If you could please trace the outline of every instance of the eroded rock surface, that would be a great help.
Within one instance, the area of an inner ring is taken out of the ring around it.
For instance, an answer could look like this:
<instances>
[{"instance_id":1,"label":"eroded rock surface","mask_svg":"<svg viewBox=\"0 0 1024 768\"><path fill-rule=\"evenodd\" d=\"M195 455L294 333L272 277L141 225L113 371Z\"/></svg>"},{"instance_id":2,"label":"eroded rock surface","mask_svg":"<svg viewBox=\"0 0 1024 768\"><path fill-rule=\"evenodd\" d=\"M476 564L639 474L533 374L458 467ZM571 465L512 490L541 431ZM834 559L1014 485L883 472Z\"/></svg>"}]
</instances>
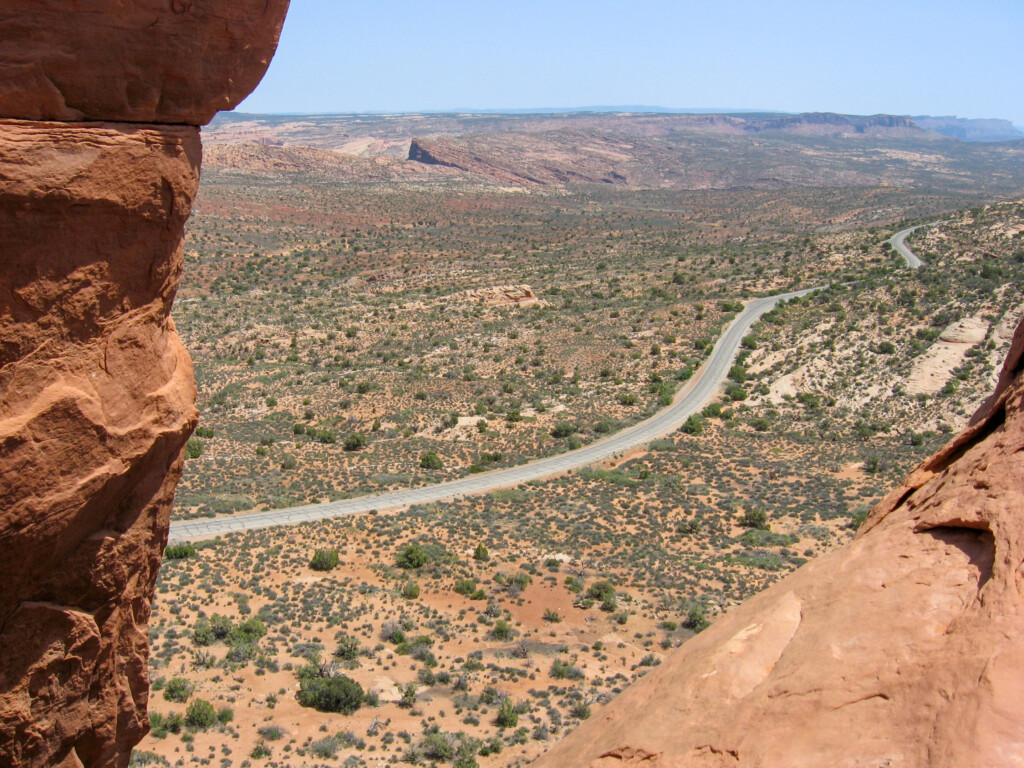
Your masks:
<instances>
[{"instance_id":1,"label":"eroded rock surface","mask_svg":"<svg viewBox=\"0 0 1024 768\"><path fill-rule=\"evenodd\" d=\"M6 0L0 13L0 551L0 766L123 766L148 727L148 618L184 446L196 422L194 372L169 316L182 265L184 227L198 187L201 152L198 125L242 99L260 79L274 50L288 0L144 0L133 2L86 0Z\"/></svg>"},{"instance_id":2,"label":"eroded rock surface","mask_svg":"<svg viewBox=\"0 0 1024 768\"><path fill-rule=\"evenodd\" d=\"M535 763L540 768L635 766L806 768L950 768L1024 765L1024 576L1024 322L1018 328L996 392L977 413L966 431L918 468L874 509L853 542L812 562L717 621Z\"/></svg>"},{"instance_id":3,"label":"eroded rock surface","mask_svg":"<svg viewBox=\"0 0 1024 768\"><path fill-rule=\"evenodd\" d=\"M260 81L274 53L289 0L4 0L0 13L0 116L37 120L100 120L201 125L209 121L217 111L234 108Z\"/></svg>"},{"instance_id":4,"label":"eroded rock surface","mask_svg":"<svg viewBox=\"0 0 1024 768\"><path fill-rule=\"evenodd\" d=\"M200 147L197 128L89 127L0 122L0 441L0 717L0 754L12 757L12 765L54 764L73 752L84 765L103 765L143 736L146 728L148 619L154 582L166 536L172 492L181 470L180 452L195 423L193 372L169 315L181 268L183 228L198 186Z\"/></svg>"}]
</instances>

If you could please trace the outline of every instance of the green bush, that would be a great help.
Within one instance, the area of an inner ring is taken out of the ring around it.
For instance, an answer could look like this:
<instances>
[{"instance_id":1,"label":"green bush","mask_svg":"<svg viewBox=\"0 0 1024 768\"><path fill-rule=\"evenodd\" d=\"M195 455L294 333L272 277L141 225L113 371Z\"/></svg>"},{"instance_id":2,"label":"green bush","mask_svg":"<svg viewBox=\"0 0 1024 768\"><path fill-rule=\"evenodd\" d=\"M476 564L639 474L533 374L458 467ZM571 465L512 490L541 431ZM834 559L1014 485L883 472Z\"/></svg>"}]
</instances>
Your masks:
<instances>
[{"instance_id":1,"label":"green bush","mask_svg":"<svg viewBox=\"0 0 1024 768\"><path fill-rule=\"evenodd\" d=\"M687 434L696 436L702 434L703 430L703 425L701 419L693 413L679 430Z\"/></svg>"},{"instance_id":2,"label":"green bush","mask_svg":"<svg viewBox=\"0 0 1024 768\"><path fill-rule=\"evenodd\" d=\"M747 391L743 387L738 384L730 384L725 388L725 393L729 398L735 402L741 401L746 399L748 395Z\"/></svg>"},{"instance_id":3,"label":"green bush","mask_svg":"<svg viewBox=\"0 0 1024 768\"><path fill-rule=\"evenodd\" d=\"M177 560L190 558L196 555L196 550L192 544L187 543L168 546L165 550L164 555L165 559L172 560Z\"/></svg>"},{"instance_id":4,"label":"green bush","mask_svg":"<svg viewBox=\"0 0 1024 768\"><path fill-rule=\"evenodd\" d=\"M363 690L357 682L346 676L339 676L326 678L316 677L308 677L301 680L298 700L301 705L323 712L350 714L356 711L363 702L364 695Z\"/></svg>"},{"instance_id":5,"label":"green bush","mask_svg":"<svg viewBox=\"0 0 1024 768\"><path fill-rule=\"evenodd\" d=\"M414 580L409 579L402 588L401 593L403 598L411 600L418 598L420 594L420 587Z\"/></svg>"},{"instance_id":6,"label":"green bush","mask_svg":"<svg viewBox=\"0 0 1024 768\"><path fill-rule=\"evenodd\" d=\"M193 629L192 639L194 644L202 647L211 645L216 639L215 633L209 620L205 618L200 618L196 623Z\"/></svg>"},{"instance_id":7,"label":"green bush","mask_svg":"<svg viewBox=\"0 0 1024 768\"><path fill-rule=\"evenodd\" d=\"M502 703L498 711L495 722L500 728L515 728L518 724L518 712L516 707L513 703L510 698L506 698Z\"/></svg>"},{"instance_id":8,"label":"green bush","mask_svg":"<svg viewBox=\"0 0 1024 768\"><path fill-rule=\"evenodd\" d=\"M474 553L474 559L483 562L489 560L489 553L486 547L483 543L478 543Z\"/></svg>"},{"instance_id":9,"label":"green bush","mask_svg":"<svg viewBox=\"0 0 1024 768\"><path fill-rule=\"evenodd\" d=\"M746 510L739 521L739 525L748 528L768 530L770 526L768 521L767 514L763 509L752 508Z\"/></svg>"},{"instance_id":10,"label":"green bush","mask_svg":"<svg viewBox=\"0 0 1024 768\"><path fill-rule=\"evenodd\" d=\"M420 468L428 470L439 470L443 468L443 461L434 451L429 451L422 454L420 458Z\"/></svg>"},{"instance_id":11,"label":"green bush","mask_svg":"<svg viewBox=\"0 0 1024 768\"><path fill-rule=\"evenodd\" d=\"M176 677L170 680L165 686L163 694L166 700L177 703L182 703L188 700L193 691L193 686L186 678Z\"/></svg>"},{"instance_id":12,"label":"green bush","mask_svg":"<svg viewBox=\"0 0 1024 768\"><path fill-rule=\"evenodd\" d=\"M204 729L213 725L217 720L217 714L212 704L206 700L200 699L196 699L188 706L185 716L185 721L188 726L199 729Z\"/></svg>"},{"instance_id":13,"label":"green bush","mask_svg":"<svg viewBox=\"0 0 1024 768\"><path fill-rule=\"evenodd\" d=\"M339 563L339 555L337 550L329 549L317 549L314 554L310 562L310 566L313 570L325 572L334 569Z\"/></svg>"},{"instance_id":14,"label":"green bush","mask_svg":"<svg viewBox=\"0 0 1024 768\"><path fill-rule=\"evenodd\" d=\"M350 452L356 451L364 447L368 444L367 438L362 433L354 433L345 438L343 445L344 450Z\"/></svg>"},{"instance_id":15,"label":"green bush","mask_svg":"<svg viewBox=\"0 0 1024 768\"><path fill-rule=\"evenodd\" d=\"M555 659L550 670L550 674L553 679L558 679L579 680L584 678L584 674L579 668L564 660L559 659Z\"/></svg>"},{"instance_id":16,"label":"green bush","mask_svg":"<svg viewBox=\"0 0 1024 768\"><path fill-rule=\"evenodd\" d=\"M342 635L338 637L338 645L333 653L335 657L348 661L355 660L358 656L361 649L361 645L358 639L347 635Z\"/></svg>"},{"instance_id":17,"label":"green bush","mask_svg":"<svg viewBox=\"0 0 1024 768\"><path fill-rule=\"evenodd\" d=\"M400 550L396 557L396 562L399 567L407 570L418 569L427 563L428 557L425 549L417 543L409 543Z\"/></svg>"},{"instance_id":18,"label":"green bush","mask_svg":"<svg viewBox=\"0 0 1024 768\"><path fill-rule=\"evenodd\" d=\"M562 421L558 421L555 425L551 432L551 435L556 438L565 438L569 437L575 433L576 427L570 423Z\"/></svg>"}]
</instances>

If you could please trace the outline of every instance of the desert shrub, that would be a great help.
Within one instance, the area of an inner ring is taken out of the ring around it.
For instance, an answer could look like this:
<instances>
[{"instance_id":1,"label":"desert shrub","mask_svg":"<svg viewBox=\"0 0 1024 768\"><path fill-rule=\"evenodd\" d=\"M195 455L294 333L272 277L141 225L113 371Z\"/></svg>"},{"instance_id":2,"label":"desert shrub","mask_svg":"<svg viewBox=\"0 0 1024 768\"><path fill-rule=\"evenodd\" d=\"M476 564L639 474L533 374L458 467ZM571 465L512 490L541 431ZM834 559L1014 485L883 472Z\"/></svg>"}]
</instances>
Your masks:
<instances>
[{"instance_id":1,"label":"desert shrub","mask_svg":"<svg viewBox=\"0 0 1024 768\"><path fill-rule=\"evenodd\" d=\"M323 712L350 714L356 711L363 702L363 690L357 682L346 676L342 675L333 677L306 677L301 680L297 699L301 705Z\"/></svg>"},{"instance_id":2,"label":"desert shrub","mask_svg":"<svg viewBox=\"0 0 1024 768\"><path fill-rule=\"evenodd\" d=\"M177 703L182 703L188 700L194 689L193 685L186 678L176 677L169 680L164 689L163 695L166 700Z\"/></svg>"},{"instance_id":3,"label":"desert shrub","mask_svg":"<svg viewBox=\"0 0 1024 768\"><path fill-rule=\"evenodd\" d=\"M210 620L210 624L214 634L217 639L223 639L227 637L233 628L230 618L215 613Z\"/></svg>"},{"instance_id":4,"label":"desert shrub","mask_svg":"<svg viewBox=\"0 0 1024 768\"><path fill-rule=\"evenodd\" d=\"M732 401L741 401L746 399L748 395L747 391L743 387L738 384L730 384L725 388L725 393Z\"/></svg>"},{"instance_id":5,"label":"desert shrub","mask_svg":"<svg viewBox=\"0 0 1024 768\"><path fill-rule=\"evenodd\" d=\"M196 549L192 544L187 543L183 544L171 545L165 549L164 554L165 559L172 560L187 559L196 555Z\"/></svg>"},{"instance_id":6,"label":"desert shrub","mask_svg":"<svg viewBox=\"0 0 1024 768\"><path fill-rule=\"evenodd\" d=\"M217 721L217 714L212 704L206 700L200 699L196 699L190 703L186 711L185 718L186 724L193 728L202 729L210 727Z\"/></svg>"},{"instance_id":7,"label":"desert shrub","mask_svg":"<svg viewBox=\"0 0 1024 768\"><path fill-rule=\"evenodd\" d=\"M216 638L213 628L209 620L205 618L200 618L196 623L193 629L192 638L195 645L203 647L208 646L214 643Z\"/></svg>"},{"instance_id":8,"label":"desert shrub","mask_svg":"<svg viewBox=\"0 0 1024 768\"><path fill-rule=\"evenodd\" d=\"M169 766L167 759L151 751L139 750L133 750L128 764L129 768L141 768L145 766Z\"/></svg>"},{"instance_id":9,"label":"desert shrub","mask_svg":"<svg viewBox=\"0 0 1024 768\"><path fill-rule=\"evenodd\" d=\"M334 656L343 660L350 661L357 658L361 649L361 645L358 639L347 635L342 635L338 637L338 644L334 652Z\"/></svg>"},{"instance_id":10,"label":"desert shrub","mask_svg":"<svg viewBox=\"0 0 1024 768\"><path fill-rule=\"evenodd\" d=\"M443 468L443 462L439 455L431 450L422 454L420 458L420 468L428 470L439 470Z\"/></svg>"},{"instance_id":11,"label":"desert shrub","mask_svg":"<svg viewBox=\"0 0 1024 768\"><path fill-rule=\"evenodd\" d=\"M475 580L471 579L459 579L453 588L456 593L467 596L473 594L477 588L477 584Z\"/></svg>"},{"instance_id":12,"label":"desert shrub","mask_svg":"<svg viewBox=\"0 0 1024 768\"><path fill-rule=\"evenodd\" d=\"M569 422L559 421L555 425L551 432L551 435L556 438L564 438L569 437L575 433L576 427Z\"/></svg>"},{"instance_id":13,"label":"desert shrub","mask_svg":"<svg viewBox=\"0 0 1024 768\"><path fill-rule=\"evenodd\" d=\"M421 591L419 585L414 580L410 579L402 586L401 594L403 598L411 600L418 598Z\"/></svg>"},{"instance_id":14,"label":"desert shrub","mask_svg":"<svg viewBox=\"0 0 1024 768\"><path fill-rule=\"evenodd\" d=\"M254 747L250 754L251 759L263 759L268 757L271 755L271 751L264 741L260 739Z\"/></svg>"},{"instance_id":15,"label":"desert shrub","mask_svg":"<svg viewBox=\"0 0 1024 768\"><path fill-rule=\"evenodd\" d=\"M446 761L452 760L456 754L456 745L454 737L449 734L439 732L435 732L426 735L419 745L419 748L423 756L431 760Z\"/></svg>"},{"instance_id":16,"label":"desert shrub","mask_svg":"<svg viewBox=\"0 0 1024 768\"><path fill-rule=\"evenodd\" d=\"M569 662L561 659L555 659L552 664L550 674L553 679L557 679L580 680L584 678L584 674L580 669Z\"/></svg>"},{"instance_id":17,"label":"desert shrub","mask_svg":"<svg viewBox=\"0 0 1024 768\"><path fill-rule=\"evenodd\" d=\"M279 725L271 725L261 726L258 730L258 734L264 739L271 741L275 741L281 739L284 734L284 730Z\"/></svg>"},{"instance_id":18,"label":"desert shrub","mask_svg":"<svg viewBox=\"0 0 1024 768\"><path fill-rule=\"evenodd\" d=\"M767 530L770 528L766 511L758 508L751 508L744 511L744 515L739 520L740 525L747 528Z\"/></svg>"},{"instance_id":19,"label":"desert shrub","mask_svg":"<svg viewBox=\"0 0 1024 768\"><path fill-rule=\"evenodd\" d=\"M203 441L195 438L192 438L187 441L185 450L186 458L191 459L199 458L205 452L205 445Z\"/></svg>"},{"instance_id":20,"label":"desert shrub","mask_svg":"<svg viewBox=\"0 0 1024 768\"><path fill-rule=\"evenodd\" d=\"M702 604L695 604L688 607L686 619L684 623L686 627L697 633L701 632L710 625L710 621L707 615L707 608Z\"/></svg>"},{"instance_id":21,"label":"desert shrub","mask_svg":"<svg viewBox=\"0 0 1024 768\"><path fill-rule=\"evenodd\" d=\"M693 413L679 430L687 434L696 436L702 434L703 430L703 425L701 419Z\"/></svg>"},{"instance_id":22,"label":"desert shrub","mask_svg":"<svg viewBox=\"0 0 1024 768\"><path fill-rule=\"evenodd\" d=\"M364 447L368 444L367 438L362 433L354 433L345 438L343 445L344 450L349 452L356 451Z\"/></svg>"},{"instance_id":23,"label":"desert shrub","mask_svg":"<svg viewBox=\"0 0 1024 768\"><path fill-rule=\"evenodd\" d=\"M506 698L501 704L495 719L495 723L502 728L515 728L518 724L518 712L516 707L510 698Z\"/></svg>"},{"instance_id":24,"label":"desert shrub","mask_svg":"<svg viewBox=\"0 0 1024 768\"><path fill-rule=\"evenodd\" d=\"M609 599L614 599L615 595L615 589L611 582L606 580L602 580L596 582L589 587L586 594L590 599L603 601Z\"/></svg>"},{"instance_id":25,"label":"desert shrub","mask_svg":"<svg viewBox=\"0 0 1024 768\"><path fill-rule=\"evenodd\" d=\"M320 571L329 571L336 567L339 563L339 555L337 550L329 549L317 549L314 554L310 562L310 566L313 570Z\"/></svg>"},{"instance_id":26,"label":"desert shrub","mask_svg":"<svg viewBox=\"0 0 1024 768\"><path fill-rule=\"evenodd\" d=\"M481 562L489 560L489 553L486 546L482 543L478 543L478 544L474 552L474 559Z\"/></svg>"},{"instance_id":27,"label":"desert shrub","mask_svg":"<svg viewBox=\"0 0 1024 768\"><path fill-rule=\"evenodd\" d=\"M396 562L399 567L407 570L418 569L427 563L428 559L426 550L418 544L414 543L409 543L402 548L396 556Z\"/></svg>"}]
</instances>

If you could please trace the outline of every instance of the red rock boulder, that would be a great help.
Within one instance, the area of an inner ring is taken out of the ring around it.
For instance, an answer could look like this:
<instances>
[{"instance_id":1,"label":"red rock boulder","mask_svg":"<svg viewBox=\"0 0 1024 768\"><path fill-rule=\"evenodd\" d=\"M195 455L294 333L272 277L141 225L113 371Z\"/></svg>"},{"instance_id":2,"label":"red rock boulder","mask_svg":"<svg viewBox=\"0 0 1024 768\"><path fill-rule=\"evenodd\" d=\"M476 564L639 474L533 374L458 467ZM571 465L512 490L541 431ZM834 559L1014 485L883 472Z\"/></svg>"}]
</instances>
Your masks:
<instances>
[{"instance_id":1,"label":"red rock boulder","mask_svg":"<svg viewBox=\"0 0 1024 768\"><path fill-rule=\"evenodd\" d=\"M0 13L0 117L65 121L94 120L203 125L219 110L233 109L259 83L275 51L289 0L4 0Z\"/></svg>"}]
</instances>

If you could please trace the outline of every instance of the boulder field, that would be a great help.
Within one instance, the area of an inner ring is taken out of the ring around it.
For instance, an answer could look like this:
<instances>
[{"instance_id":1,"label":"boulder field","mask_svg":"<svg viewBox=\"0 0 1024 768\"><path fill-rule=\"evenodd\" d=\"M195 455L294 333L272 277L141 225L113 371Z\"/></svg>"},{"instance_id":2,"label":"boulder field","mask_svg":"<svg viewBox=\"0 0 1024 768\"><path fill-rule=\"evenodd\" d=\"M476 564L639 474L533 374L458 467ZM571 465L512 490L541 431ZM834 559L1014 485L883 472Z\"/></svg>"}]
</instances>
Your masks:
<instances>
[{"instance_id":1,"label":"boulder field","mask_svg":"<svg viewBox=\"0 0 1024 768\"><path fill-rule=\"evenodd\" d=\"M197 421L192 363L179 341L170 313L182 266L184 229L198 186L201 157L199 126L241 100L260 80L276 46L288 0L6 0L0 15L0 553L0 766L123 766L148 727L148 618L185 443Z\"/></svg>"}]
</instances>

